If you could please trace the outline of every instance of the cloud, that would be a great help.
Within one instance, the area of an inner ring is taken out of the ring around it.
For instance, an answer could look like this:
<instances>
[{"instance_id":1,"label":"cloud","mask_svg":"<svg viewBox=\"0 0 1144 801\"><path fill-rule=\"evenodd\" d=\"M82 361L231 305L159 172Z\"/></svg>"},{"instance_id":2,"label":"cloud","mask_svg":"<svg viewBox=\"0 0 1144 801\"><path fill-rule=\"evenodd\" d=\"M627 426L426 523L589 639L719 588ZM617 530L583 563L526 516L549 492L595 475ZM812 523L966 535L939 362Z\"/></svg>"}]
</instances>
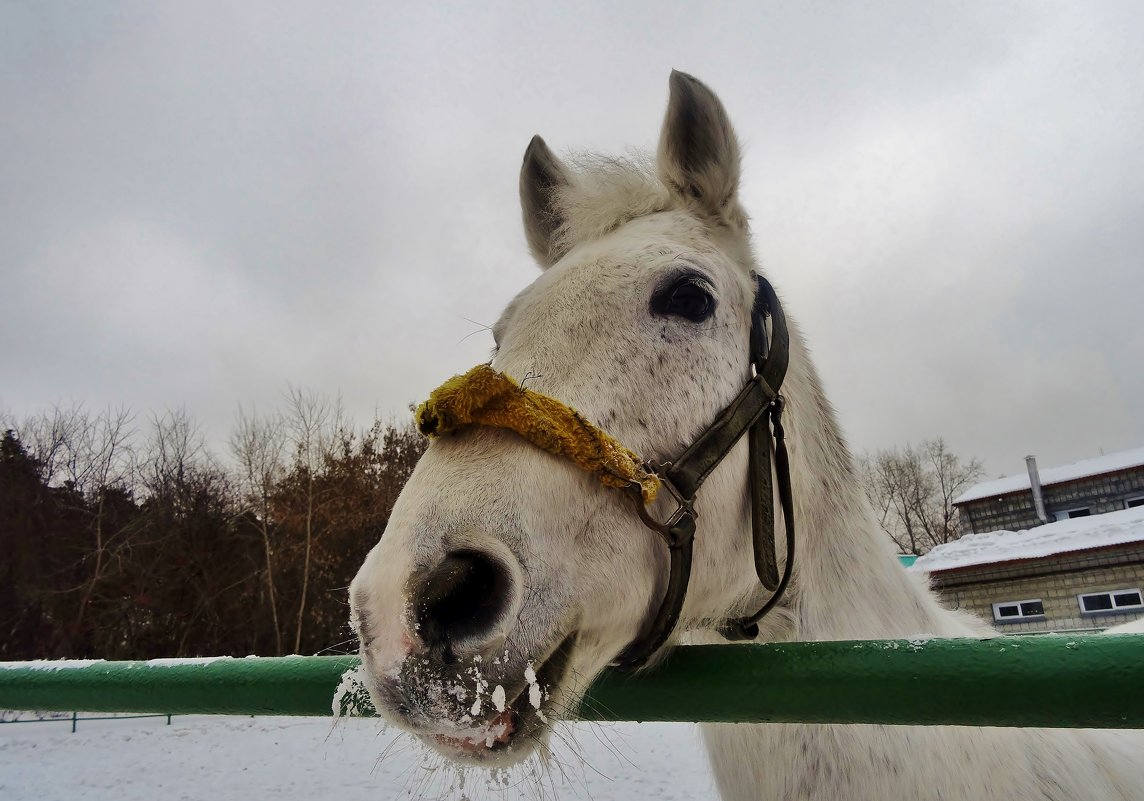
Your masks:
<instances>
[{"instance_id":1,"label":"cloud","mask_svg":"<svg viewBox=\"0 0 1144 801\"><path fill-rule=\"evenodd\" d=\"M238 403L276 406L288 382L342 395L352 415L399 413L448 375L485 358L492 340L480 330L534 275L520 231L515 182L525 144L538 131L557 148L616 150L655 143L671 67L692 71L719 91L746 145L744 193L764 263L809 336L828 387L859 451L941 435L997 472L1018 469L1027 451L1048 464L1144 443L1142 343L1139 323L1142 182L1141 9L1126 4L941 7L908 3L819 6L580 5L575 12L518 2L468 9L359 3L318 10L286 3L5 5L0 16L0 247L5 291L0 293L4 407L25 414L70 399L151 409L186 404L217 443L224 440Z\"/></svg>"}]
</instances>

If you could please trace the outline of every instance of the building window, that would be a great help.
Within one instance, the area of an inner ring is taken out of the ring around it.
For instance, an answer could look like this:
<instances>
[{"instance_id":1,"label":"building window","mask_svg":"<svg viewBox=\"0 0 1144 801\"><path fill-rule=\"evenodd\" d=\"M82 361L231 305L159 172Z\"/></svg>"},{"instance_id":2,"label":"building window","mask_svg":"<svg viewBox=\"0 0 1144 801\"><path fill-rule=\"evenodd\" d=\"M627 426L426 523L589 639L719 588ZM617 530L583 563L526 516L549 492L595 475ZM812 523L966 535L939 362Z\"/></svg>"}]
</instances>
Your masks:
<instances>
[{"instance_id":1,"label":"building window","mask_svg":"<svg viewBox=\"0 0 1144 801\"><path fill-rule=\"evenodd\" d=\"M1124 503L1125 509L1144 506L1144 495L1130 497L1125 499Z\"/></svg>"},{"instance_id":2,"label":"building window","mask_svg":"<svg viewBox=\"0 0 1144 801\"><path fill-rule=\"evenodd\" d=\"M992 607L994 619L997 623L1026 622L1033 620L1041 620L1045 618L1044 606L1041 599L1026 599L1028 600L993 603Z\"/></svg>"},{"instance_id":3,"label":"building window","mask_svg":"<svg viewBox=\"0 0 1144 801\"><path fill-rule=\"evenodd\" d=\"M1077 596L1082 615L1105 614L1111 614L1144 609L1144 596L1143 598L1139 588L1081 594Z\"/></svg>"},{"instance_id":4,"label":"building window","mask_svg":"<svg viewBox=\"0 0 1144 801\"><path fill-rule=\"evenodd\" d=\"M1063 510L1052 513L1053 521L1059 521L1090 516L1091 512L1088 507L1075 508Z\"/></svg>"}]
</instances>

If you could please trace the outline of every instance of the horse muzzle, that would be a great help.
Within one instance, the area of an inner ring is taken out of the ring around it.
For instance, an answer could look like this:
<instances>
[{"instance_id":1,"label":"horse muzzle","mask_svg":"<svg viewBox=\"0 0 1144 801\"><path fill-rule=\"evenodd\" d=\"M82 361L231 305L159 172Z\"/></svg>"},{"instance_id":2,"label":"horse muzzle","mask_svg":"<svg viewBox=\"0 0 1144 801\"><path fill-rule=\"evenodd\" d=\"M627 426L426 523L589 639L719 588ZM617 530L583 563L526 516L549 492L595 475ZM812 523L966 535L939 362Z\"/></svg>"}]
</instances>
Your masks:
<instances>
[{"instance_id":1,"label":"horse muzzle","mask_svg":"<svg viewBox=\"0 0 1144 801\"><path fill-rule=\"evenodd\" d=\"M501 651L490 658L474 655L443 662L433 653L410 654L396 673L383 674L372 670L368 656L364 660L371 697L378 712L390 722L420 738L427 745L456 761L482 766L505 765L523 760L545 741L549 725L562 716L565 694L562 687L575 645L575 634L568 635L541 660L514 658L512 644L506 642Z\"/></svg>"}]
</instances>

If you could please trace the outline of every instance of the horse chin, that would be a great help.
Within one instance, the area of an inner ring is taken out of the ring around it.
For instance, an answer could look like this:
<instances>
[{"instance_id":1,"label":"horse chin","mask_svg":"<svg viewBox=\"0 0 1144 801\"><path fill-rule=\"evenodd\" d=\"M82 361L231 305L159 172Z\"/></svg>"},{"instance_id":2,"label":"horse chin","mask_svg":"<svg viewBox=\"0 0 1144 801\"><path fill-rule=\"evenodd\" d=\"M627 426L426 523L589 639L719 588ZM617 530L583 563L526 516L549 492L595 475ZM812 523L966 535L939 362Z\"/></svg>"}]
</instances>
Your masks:
<instances>
[{"instance_id":1,"label":"horse chin","mask_svg":"<svg viewBox=\"0 0 1144 801\"><path fill-rule=\"evenodd\" d=\"M536 668L531 662L505 668L495 660L484 669L480 660L437 667L434 678L413 683L408 675L425 675L424 663L416 665L397 683L403 702L395 704L375 697L375 704L387 719L413 734L429 747L457 763L485 767L503 767L522 761L538 749L545 749L551 725L561 718L567 694L565 682L577 635L573 633L565 637ZM457 684L445 678L466 676L481 680L484 689L475 700L456 691ZM391 690L384 694L392 699L395 693Z\"/></svg>"}]
</instances>

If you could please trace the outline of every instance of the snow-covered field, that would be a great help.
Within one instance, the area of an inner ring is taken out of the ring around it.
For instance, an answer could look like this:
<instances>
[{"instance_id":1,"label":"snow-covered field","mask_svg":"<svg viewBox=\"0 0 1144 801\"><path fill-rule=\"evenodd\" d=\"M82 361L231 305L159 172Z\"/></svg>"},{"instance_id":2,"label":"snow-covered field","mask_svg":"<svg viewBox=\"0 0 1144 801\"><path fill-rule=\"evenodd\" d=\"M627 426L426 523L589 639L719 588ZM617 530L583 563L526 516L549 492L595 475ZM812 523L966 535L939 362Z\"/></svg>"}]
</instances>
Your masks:
<instances>
[{"instance_id":1,"label":"snow-covered field","mask_svg":"<svg viewBox=\"0 0 1144 801\"><path fill-rule=\"evenodd\" d=\"M543 772L534 761L501 774L474 770L458 771L407 738L382 728L378 720L271 717L174 716L169 727L165 718L80 721L74 735L68 722L0 724L0 799L11 801L139 801L290 799L343 801L405 799L596 799L616 799L700 801L717 797L697 731L690 724L581 724L563 727L549 767Z\"/></svg>"}]
</instances>

